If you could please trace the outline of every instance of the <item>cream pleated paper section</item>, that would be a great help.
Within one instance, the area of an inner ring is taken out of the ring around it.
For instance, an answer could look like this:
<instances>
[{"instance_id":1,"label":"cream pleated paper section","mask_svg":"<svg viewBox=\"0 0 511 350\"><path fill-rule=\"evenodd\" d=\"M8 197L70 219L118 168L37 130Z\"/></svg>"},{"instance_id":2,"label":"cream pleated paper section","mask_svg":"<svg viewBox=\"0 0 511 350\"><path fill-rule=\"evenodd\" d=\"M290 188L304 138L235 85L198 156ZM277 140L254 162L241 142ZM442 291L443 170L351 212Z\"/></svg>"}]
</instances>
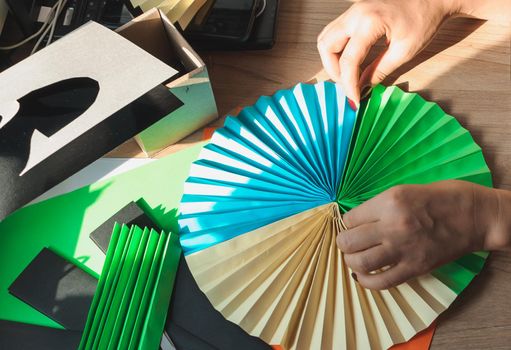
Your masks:
<instances>
[{"instance_id":1,"label":"cream pleated paper section","mask_svg":"<svg viewBox=\"0 0 511 350\"><path fill-rule=\"evenodd\" d=\"M339 209L335 202L314 208L289 217L187 256L186 260L199 286L214 306L229 320L239 325L250 334L261 338L269 344L279 344L286 349L386 349L394 344L406 341L425 328L454 301L457 295L443 283L431 275L425 275L388 290L376 291L363 288L351 278L351 271L344 263L342 254L336 246L336 235L342 232Z\"/></svg>"}]
</instances>

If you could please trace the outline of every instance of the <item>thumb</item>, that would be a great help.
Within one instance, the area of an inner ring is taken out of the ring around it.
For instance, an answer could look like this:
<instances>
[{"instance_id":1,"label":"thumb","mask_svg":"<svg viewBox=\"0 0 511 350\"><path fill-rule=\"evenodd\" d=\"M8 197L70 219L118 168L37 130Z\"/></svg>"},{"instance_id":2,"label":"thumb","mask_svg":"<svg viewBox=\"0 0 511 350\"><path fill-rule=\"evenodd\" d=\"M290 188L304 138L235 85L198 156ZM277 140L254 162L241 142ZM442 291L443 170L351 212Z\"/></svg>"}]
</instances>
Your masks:
<instances>
[{"instance_id":1,"label":"thumb","mask_svg":"<svg viewBox=\"0 0 511 350\"><path fill-rule=\"evenodd\" d=\"M372 62L365 68L361 76L359 86L363 89L368 86L373 86L379 84L393 72L403 64L407 62L411 58L407 53L408 51L400 45L394 45L392 44L384 51Z\"/></svg>"}]
</instances>

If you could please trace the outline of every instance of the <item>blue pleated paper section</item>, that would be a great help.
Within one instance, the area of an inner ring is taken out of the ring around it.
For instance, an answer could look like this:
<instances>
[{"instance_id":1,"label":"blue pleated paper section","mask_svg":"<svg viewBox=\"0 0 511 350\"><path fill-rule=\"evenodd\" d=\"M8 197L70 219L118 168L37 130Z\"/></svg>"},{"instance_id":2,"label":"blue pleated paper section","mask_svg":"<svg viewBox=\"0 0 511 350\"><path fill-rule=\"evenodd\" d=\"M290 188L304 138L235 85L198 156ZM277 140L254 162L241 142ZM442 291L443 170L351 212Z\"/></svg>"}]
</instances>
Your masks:
<instances>
[{"instance_id":1,"label":"blue pleated paper section","mask_svg":"<svg viewBox=\"0 0 511 350\"><path fill-rule=\"evenodd\" d=\"M228 117L223 127L215 132L210 142L201 152L197 161L192 164L190 175L185 184L180 210L181 244L186 254L195 252L305 210L334 201L341 181L356 117L339 85L327 81L313 85L299 84L292 89L279 91L270 97L261 96L255 105L244 108L237 117Z\"/></svg>"}]
</instances>

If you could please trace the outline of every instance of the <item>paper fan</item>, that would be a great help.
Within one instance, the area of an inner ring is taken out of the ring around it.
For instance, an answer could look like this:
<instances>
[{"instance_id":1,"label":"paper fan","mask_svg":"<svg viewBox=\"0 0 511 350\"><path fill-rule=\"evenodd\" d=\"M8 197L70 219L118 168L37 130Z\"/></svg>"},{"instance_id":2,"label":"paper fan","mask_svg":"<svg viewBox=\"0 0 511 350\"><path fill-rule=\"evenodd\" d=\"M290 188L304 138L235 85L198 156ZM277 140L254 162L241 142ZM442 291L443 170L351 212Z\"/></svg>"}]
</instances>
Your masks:
<instances>
[{"instance_id":1,"label":"paper fan","mask_svg":"<svg viewBox=\"0 0 511 350\"><path fill-rule=\"evenodd\" d=\"M424 101L418 94L405 93L396 87L375 87L369 100L356 115L347 105L345 96L338 85L326 82L314 85L299 84L292 90L279 91L273 97L261 97L254 106L244 108L237 118L229 117L192 165L180 208L181 242L190 268L200 287L215 307L228 319L269 343L282 345L285 349L379 349L407 340L430 324L456 297L483 267L487 253L474 253L440 268L429 274L385 291L366 290L354 282L335 244L335 237L341 230L339 220L342 213L396 184L413 183L417 184L449 179L460 179L491 186L491 176L480 149L465 129L433 103Z\"/></svg>"}]
</instances>

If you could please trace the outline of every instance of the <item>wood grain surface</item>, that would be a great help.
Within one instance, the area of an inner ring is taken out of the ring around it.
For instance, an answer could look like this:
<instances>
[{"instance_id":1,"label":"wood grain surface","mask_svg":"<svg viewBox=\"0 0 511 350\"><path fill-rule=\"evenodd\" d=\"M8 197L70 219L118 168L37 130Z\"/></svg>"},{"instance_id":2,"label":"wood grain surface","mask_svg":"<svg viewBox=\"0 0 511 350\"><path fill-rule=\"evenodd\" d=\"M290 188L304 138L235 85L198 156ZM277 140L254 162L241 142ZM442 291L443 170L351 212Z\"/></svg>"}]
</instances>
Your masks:
<instances>
[{"instance_id":1,"label":"wood grain surface","mask_svg":"<svg viewBox=\"0 0 511 350\"><path fill-rule=\"evenodd\" d=\"M418 92L427 99L437 102L448 113L454 116L468 129L482 148L494 176L495 187L511 189L511 25L459 18L446 22L428 47L414 59L388 78L386 84L397 84L405 90ZM220 114L224 114L236 107L251 104L261 95L270 94L279 89L287 88L301 81L308 81L314 77L325 78L316 48L316 37L325 25L343 12L352 4L348 1L332 0L281 0L276 46L271 50L255 52L205 52L201 54L208 66ZM486 267L449 310L441 316L431 349L511 349L511 254L495 253L490 256ZM112 152L112 156L142 156L133 141ZM201 140L201 131L181 143L161 152L159 157Z\"/></svg>"}]
</instances>

